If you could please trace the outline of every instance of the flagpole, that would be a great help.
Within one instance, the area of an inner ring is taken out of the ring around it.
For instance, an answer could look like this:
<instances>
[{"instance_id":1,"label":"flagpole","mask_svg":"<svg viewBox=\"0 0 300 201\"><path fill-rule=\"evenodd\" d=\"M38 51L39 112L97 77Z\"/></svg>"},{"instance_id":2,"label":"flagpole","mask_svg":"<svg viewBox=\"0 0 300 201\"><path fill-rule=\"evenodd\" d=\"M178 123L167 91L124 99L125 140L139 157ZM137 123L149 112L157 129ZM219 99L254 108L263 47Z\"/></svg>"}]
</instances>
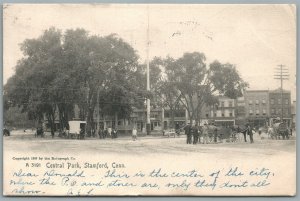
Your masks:
<instances>
[{"instance_id":1,"label":"flagpole","mask_svg":"<svg viewBox=\"0 0 300 201\"><path fill-rule=\"evenodd\" d=\"M149 63L149 48L150 44L149 37L149 5L147 5L147 61L146 59L147 67L147 91L150 92L150 80ZM148 96L147 101L147 121L146 128L147 134L148 136L151 132L150 111L150 100Z\"/></svg>"}]
</instances>

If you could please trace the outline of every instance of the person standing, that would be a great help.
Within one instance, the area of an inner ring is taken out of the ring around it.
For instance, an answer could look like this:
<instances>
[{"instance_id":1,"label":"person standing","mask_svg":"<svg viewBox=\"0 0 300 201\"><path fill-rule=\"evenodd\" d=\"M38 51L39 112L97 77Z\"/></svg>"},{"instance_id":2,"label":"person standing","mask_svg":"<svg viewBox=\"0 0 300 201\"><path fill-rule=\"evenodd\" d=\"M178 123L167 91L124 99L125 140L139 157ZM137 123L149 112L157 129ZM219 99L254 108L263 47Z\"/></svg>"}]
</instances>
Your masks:
<instances>
[{"instance_id":1,"label":"person standing","mask_svg":"<svg viewBox=\"0 0 300 201\"><path fill-rule=\"evenodd\" d=\"M117 138L117 131L118 133L117 129L113 128L115 129L112 129L111 133L111 137L112 139Z\"/></svg>"},{"instance_id":2,"label":"person standing","mask_svg":"<svg viewBox=\"0 0 300 201\"><path fill-rule=\"evenodd\" d=\"M243 131L240 132L242 133L244 137L244 141L247 142L247 137L248 127L248 123L246 126L246 129Z\"/></svg>"},{"instance_id":3,"label":"person standing","mask_svg":"<svg viewBox=\"0 0 300 201\"><path fill-rule=\"evenodd\" d=\"M180 135L180 126L178 122L176 122L175 127L175 131L178 136Z\"/></svg>"},{"instance_id":4,"label":"person standing","mask_svg":"<svg viewBox=\"0 0 300 201\"><path fill-rule=\"evenodd\" d=\"M84 139L85 133L85 132L84 128L80 128L79 139Z\"/></svg>"},{"instance_id":5,"label":"person standing","mask_svg":"<svg viewBox=\"0 0 300 201\"><path fill-rule=\"evenodd\" d=\"M98 130L98 134L100 139L103 139L103 130L101 128Z\"/></svg>"},{"instance_id":6,"label":"person standing","mask_svg":"<svg viewBox=\"0 0 300 201\"><path fill-rule=\"evenodd\" d=\"M184 127L185 133L187 136L187 144L191 144L191 126L189 123Z\"/></svg>"},{"instance_id":7,"label":"person standing","mask_svg":"<svg viewBox=\"0 0 300 201\"><path fill-rule=\"evenodd\" d=\"M214 142L215 143L219 142L218 141L217 139L218 135L218 130L216 126L215 126L213 122L212 126L213 130Z\"/></svg>"},{"instance_id":8,"label":"person standing","mask_svg":"<svg viewBox=\"0 0 300 201\"><path fill-rule=\"evenodd\" d=\"M254 143L253 138L253 129L249 124L248 127L247 131L250 138L250 143Z\"/></svg>"},{"instance_id":9,"label":"person standing","mask_svg":"<svg viewBox=\"0 0 300 201\"><path fill-rule=\"evenodd\" d=\"M193 131L193 144L197 144L199 136L199 134L198 125L196 125L198 124L194 125L192 129Z\"/></svg>"},{"instance_id":10,"label":"person standing","mask_svg":"<svg viewBox=\"0 0 300 201\"><path fill-rule=\"evenodd\" d=\"M107 137L108 133L108 129L106 127L105 130L103 132L103 139L105 139Z\"/></svg>"},{"instance_id":11,"label":"person standing","mask_svg":"<svg viewBox=\"0 0 300 201\"><path fill-rule=\"evenodd\" d=\"M108 131L108 134L111 138L112 134L112 128L109 127L107 131Z\"/></svg>"},{"instance_id":12,"label":"person standing","mask_svg":"<svg viewBox=\"0 0 300 201\"><path fill-rule=\"evenodd\" d=\"M135 126L134 126L132 130L132 137L133 141L137 140L137 130Z\"/></svg>"},{"instance_id":13,"label":"person standing","mask_svg":"<svg viewBox=\"0 0 300 201\"><path fill-rule=\"evenodd\" d=\"M203 132L203 144L207 144L208 142L208 134L209 128L207 124L208 123L204 123Z\"/></svg>"}]
</instances>

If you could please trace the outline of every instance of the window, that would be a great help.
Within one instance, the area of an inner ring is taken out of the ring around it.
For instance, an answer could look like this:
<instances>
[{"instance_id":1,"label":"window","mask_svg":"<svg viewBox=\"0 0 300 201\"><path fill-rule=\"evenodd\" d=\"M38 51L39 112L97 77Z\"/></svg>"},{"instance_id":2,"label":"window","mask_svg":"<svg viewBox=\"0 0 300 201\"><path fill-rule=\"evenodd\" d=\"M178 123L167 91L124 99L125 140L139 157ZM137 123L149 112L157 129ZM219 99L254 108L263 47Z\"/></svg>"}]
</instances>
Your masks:
<instances>
[{"instance_id":1,"label":"window","mask_svg":"<svg viewBox=\"0 0 300 201\"><path fill-rule=\"evenodd\" d=\"M278 108L276 114L281 114L282 111L281 108L279 110Z\"/></svg>"},{"instance_id":2,"label":"window","mask_svg":"<svg viewBox=\"0 0 300 201\"><path fill-rule=\"evenodd\" d=\"M230 111L229 116L232 117L233 115L232 111L231 113Z\"/></svg>"},{"instance_id":3,"label":"window","mask_svg":"<svg viewBox=\"0 0 300 201\"><path fill-rule=\"evenodd\" d=\"M285 99L285 104L288 105L289 103L289 99Z\"/></svg>"},{"instance_id":4,"label":"window","mask_svg":"<svg viewBox=\"0 0 300 201\"><path fill-rule=\"evenodd\" d=\"M271 110L271 114L275 114L275 109L273 107Z\"/></svg>"},{"instance_id":5,"label":"window","mask_svg":"<svg viewBox=\"0 0 300 201\"><path fill-rule=\"evenodd\" d=\"M281 104L281 99L278 99L278 104Z\"/></svg>"},{"instance_id":6,"label":"window","mask_svg":"<svg viewBox=\"0 0 300 201\"><path fill-rule=\"evenodd\" d=\"M253 114L253 110L251 108L249 111L250 116L251 115Z\"/></svg>"},{"instance_id":7,"label":"window","mask_svg":"<svg viewBox=\"0 0 300 201\"><path fill-rule=\"evenodd\" d=\"M226 116L224 115L226 114L222 113L222 117Z\"/></svg>"},{"instance_id":8,"label":"window","mask_svg":"<svg viewBox=\"0 0 300 201\"><path fill-rule=\"evenodd\" d=\"M263 109L263 115L266 115L266 109Z\"/></svg>"},{"instance_id":9,"label":"window","mask_svg":"<svg viewBox=\"0 0 300 201\"><path fill-rule=\"evenodd\" d=\"M266 104L266 102L263 98L262 103L262 104Z\"/></svg>"},{"instance_id":10,"label":"window","mask_svg":"<svg viewBox=\"0 0 300 201\"><path fill-rule=\"evenodd\" d=\"M271 104L274 104L274 99L271 99Z\"/></svg>"},{"instance_id":11,"label":"window","mask_svg":"<svg viewBox=\"0 0 300 201\"><path fill-rule=\"evenodd\" d=\"M156 114L151 114L150 117L153 118L157 119L158 117L158 115Z\"/></svg>"},{"instance_id":12,"label":"window","mask_svg":"<svg viewBox=\"0 0 300 201\"><path fill-rule=\"evenodd\" d=\"M249 100L249 105L252 105L253 101L252 103L252 100Z\"/></svg>"},{"instance_id":13,"label":"window","mask_svg":"<svg viewBox=\"0 0 300 201\"><path fill-rule=\"evenodd\" d=\"M258 100L255 101L257 106L259 104L259 100Z\"/></svg>"},{"instance_id":14,"label":"window","mask_svg":"<svg viewBox=\"0 0 300 201\"><path fill-rule=\"evenodd\" d=\"M258 109L256 111L256 115L259 115L260 113Z\"/></svg>"},{"instance_id":15,"label":"window","mask_svg":"<svg viewBox=\"0 0 300 201\"><path fill-rule=\"evenodd\" d=\"M170 116L170 112L166 110L164 110L164 116L167 118L171 117Z\"/></svg>"},{"instance_id":16,"label":"window","mask_svg":"<svg viewBox=\"0 0 300 201\"><path fill-rule=\"evenodd\" d=\"M206 118L210 117L209 116L209 114L206 114Z\"/></svg>"},{"instance_id":17,"label":"window","mask_svg":"<svg viewBox=\"0 0 300 201\"><path fill-rule=\"evenodd\" d=\"M233 103L232 105L232 101L229 101L229 107L232 107Z\"/></svg>"},{"instance_id":18,"label":"window","mask_svg":"<svg viewBox=\"0 0 300 201\"><path fill-rule=\"evenodd\" d=\"M288 115L288 109L284 109L284 115Z\"/></svg>"},{"instance_id":19,"label":"window","mask_svg":"<svg viewBox=\"0 0 300 201\"><path fill-rule=\"evenodd\" d=\"M222 101L221 103L221 107L224 107L224 102Z\"/></svg>"},{"instance_id":20,"label":"window","mask_svg":"<svg viewBox=\"0 0 300 201\"><path fill-rule=\"evenodd\" d=\"M214 113L214 117L218 116L216 115L218 114Z\"/></svg>"},{"instance_id":21,"label":"window","mask_svg":"<svg viewBox=\"0 0 300 201\"><path fill-rule=\"evenodd\" d=\"M176 112L176 117L185 117L185 110L180 110Z\"/></svg>"}]
</instances>

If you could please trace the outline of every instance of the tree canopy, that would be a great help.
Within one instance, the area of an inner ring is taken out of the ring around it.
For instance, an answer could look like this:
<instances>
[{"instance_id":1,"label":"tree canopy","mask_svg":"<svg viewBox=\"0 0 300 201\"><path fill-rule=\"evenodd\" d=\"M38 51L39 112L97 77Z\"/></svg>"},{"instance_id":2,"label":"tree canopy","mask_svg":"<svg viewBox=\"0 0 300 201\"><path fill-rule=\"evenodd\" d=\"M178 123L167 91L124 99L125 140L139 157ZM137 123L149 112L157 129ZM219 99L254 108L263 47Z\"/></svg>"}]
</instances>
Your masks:
<instances>
[{"instance_id":1,"label":"tree canopy","mask_svg":"<svg viewBox=\"0 0 300 201\"><path fill-rule=\"evenodd\" d=\"M138 62L139 57L134 49L126 42L115 34L104 36L90 35L85 29L69 29L64 32L52 27L45 31L40 37L33 39L26 39L20 46L24 57L17 62L15 74L10 78L4 88L5 110L11 106L17 106L31 118L40 121L47 117L53 132L57 112L62 130L74 114L74 105L78 106L80 110L80 118L87 121L87 131L89 132L94 124L94 114L96 110L105 115L115 116L115 119L129 117L134 107L143 107L145 98L151 97L152 107L169 107L174 118L174 111L181 106L187 110L190 120L199 120L199 114L204 104L211 105L217 103L217 95L223 95L232 98L242 96L243 89L249 85L244 82L233 64L228 63L222 64L217 60L207 65L205 54L198 52L184 53L182 57L175 59L171 57L164 58L154 57L150 63L150 70L151 92L146 91L146 65Z\"/></svg>"},{"instance_id":2,"label":"tree canopy","mask_svg":"<svg viewBox=\"0 0 300 201\"><path fill-rule=\"evenodd\" d=\"M103 37L95 36L91 36L84 29L67 30L63 35L61 31L54 28L50 28L43 33L43 35L36 39L27 39L20 45L24 56L18 63L15 75L10 78L5 87L7 94L13 105L18 105L35 119L40 120L46 115L52 127L55 119L55 111L58 110L61 125L65 126L73 110L74 105L77 104L80 109L81 118L87 120L89 129L92 126L94 110L98 104L103 112L110 115L118 115L122 117L128 117L134 104L142 99L138 99L143 93L136 82L136 77L141 76L138 70L138 56L132 47L116 35L111 35Z\"/></svg>"}]
</instances>

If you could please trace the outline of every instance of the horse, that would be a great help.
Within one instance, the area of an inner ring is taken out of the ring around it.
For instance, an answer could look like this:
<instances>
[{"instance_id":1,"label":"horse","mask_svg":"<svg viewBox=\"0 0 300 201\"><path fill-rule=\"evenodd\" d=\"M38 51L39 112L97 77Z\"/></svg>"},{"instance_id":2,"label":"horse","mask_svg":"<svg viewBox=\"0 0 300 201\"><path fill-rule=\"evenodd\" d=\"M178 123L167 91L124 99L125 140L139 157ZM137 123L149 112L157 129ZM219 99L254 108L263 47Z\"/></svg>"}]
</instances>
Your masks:
<instances>
[{"instance_id":1,"label":"horse","mask_svg":"<svg viewBox=\"0 0 300 201\"><path fill-rule=\"evenodd\" d=\"M6 128L4 128L3 131L3 136L10 136L10 131Z\"/></svg>"},{"instance_id":2,"label":"horse","mask_svg":"<svg viewBox=\"0 0 300 201\"><path fill-rule=\"evenodd\" d=\"M275 136L274 128L273 127L269 127L267 131L268 135L268 138L271 139L277 139L276 134Z\"/></svg>"},{"instance_id":3,"label":"horse","mask_svg":"<svg viewBox=\"0 0 300 201\"><path fill-rule=\"evenodd\" d=\"M44 137L44 133L43 128L39 127L40 128L37 128L35 135L35 137L42 136L40 137Z\"/></svg>"},{"instance_id":4,"label":"horse","mask_svg":"<svg viewBox=\"0 0 300 201\"><path fill-rule=\"evenodd\" d=\"M234 142L241 142L246 140L243 138L246 138L246 133L248 129L246 125L234 125L232 128L232 137Z\"/></svg>"},{"instance_id":5,"label":"horse","mask_svg":"<svg viewBox=\"0 0 300 201\"><path fill-rule=\"evenodd\" d=\"M278 123L274 123L273 126L274 134L276 139L277 139L281 137L283 138L281 139L289 139L289 130L286 124L282 122Z\"/></svg>"}]
</instances>

